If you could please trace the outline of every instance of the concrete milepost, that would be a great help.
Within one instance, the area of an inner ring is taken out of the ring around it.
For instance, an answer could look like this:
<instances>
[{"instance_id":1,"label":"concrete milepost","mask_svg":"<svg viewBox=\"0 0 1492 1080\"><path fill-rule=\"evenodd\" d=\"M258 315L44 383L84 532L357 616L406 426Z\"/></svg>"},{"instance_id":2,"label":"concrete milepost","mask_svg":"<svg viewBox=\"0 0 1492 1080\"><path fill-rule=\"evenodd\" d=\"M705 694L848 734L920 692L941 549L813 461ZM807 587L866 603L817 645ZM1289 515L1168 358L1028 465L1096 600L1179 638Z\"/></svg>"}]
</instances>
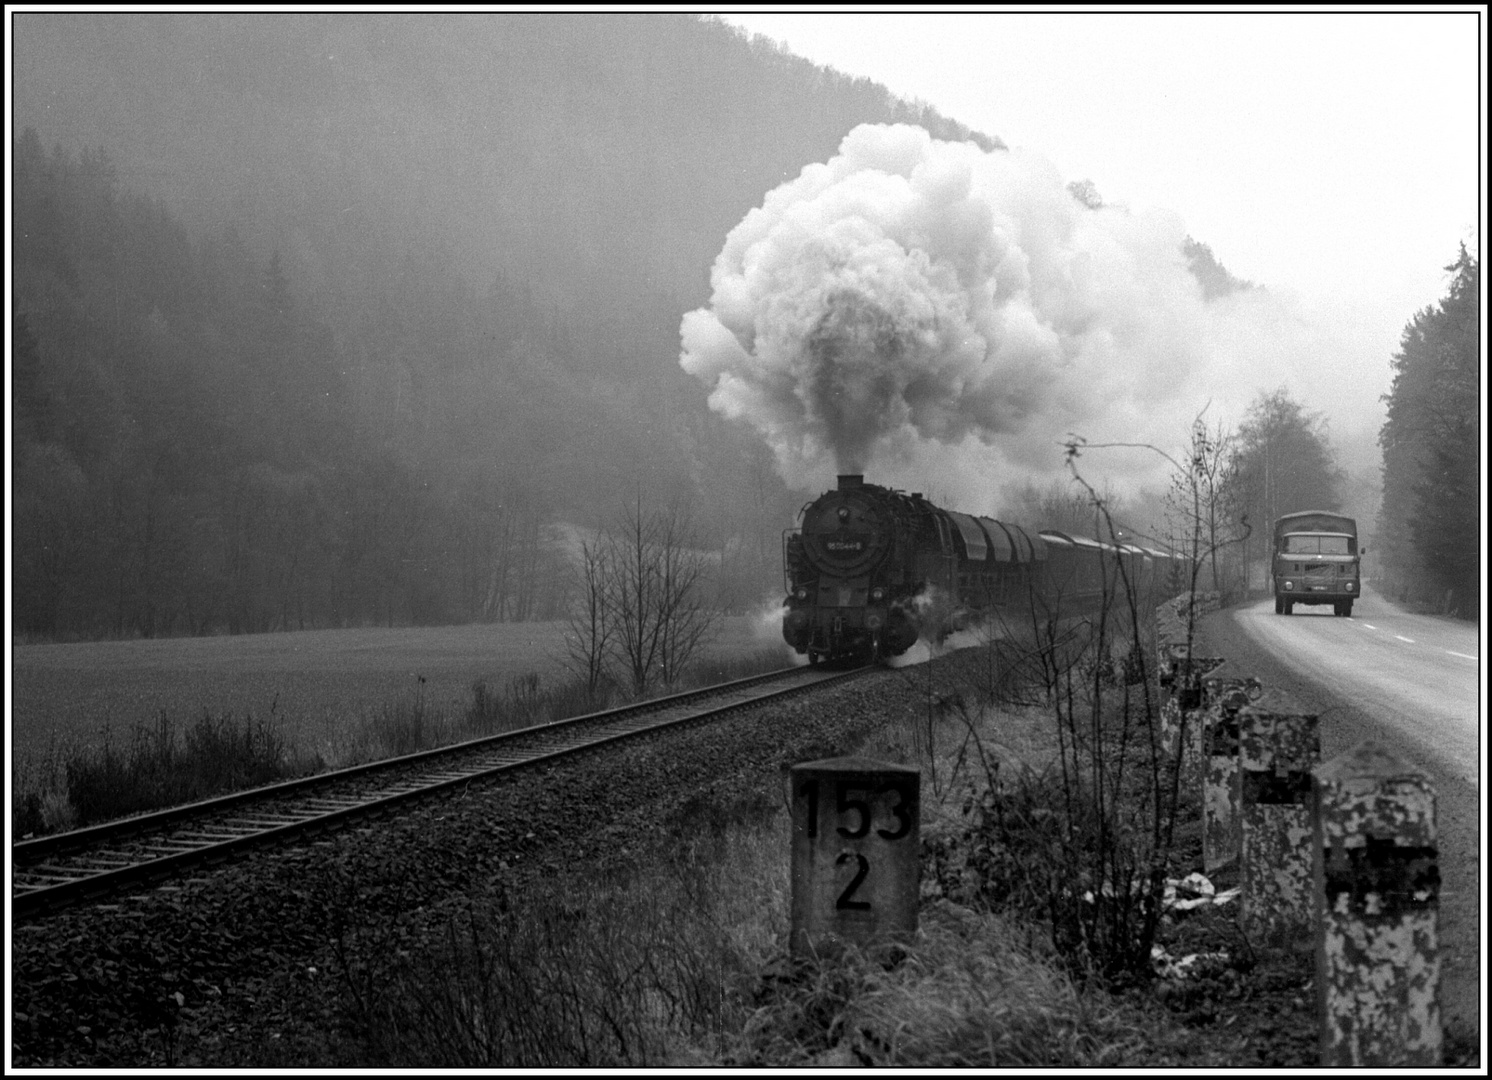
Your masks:
<instances>
[{"instance_id":1,"label":"concrete milepost","mask_svg":"<svg viewBox=\"0 0 1492 1080\"><path fill-rule=\"evenodd\" d=\"M797 956L827 956L839 953L847 943L865 949L910 939L916 930L919 893L920 774L917 769L863 758L845 757L797 764L790 769L793 833L791 859L792 894L791 950Z\"/></svg>"},{"instance_id":2,"label":"concrete milepost","mask_svg":"<svg viewBox=\"0 0 1492 1080\"><path fill-rule=\"evenodd\" d=\"M1319 918L1317 953L1318 1001L1322 1020L1320 1064L1324 1067L1437 1068L1442 1064L1442 1032L1439 999L1440 963L1438 928L1439 883L1435 791L1428 777L1382 745L1367 741L1316 769L1314 871Z\"/></svg>"},{"instance_id":3,"label":"concrete milepost","mask_svg":"<svg viewBox=\"0 0 1492 1080\"><path fill-rule=\"evenodd\" d=\"M1258 701L1238 709L1238 769L1242 883L1242 924L1251 941L1288 940L1311 926L1315 913L1312 901L1312 833L1311 810L1312 771L1319 763L1318 715L1300 712L1288 695L1267 690Z\"/></svg>"}]
</instances>

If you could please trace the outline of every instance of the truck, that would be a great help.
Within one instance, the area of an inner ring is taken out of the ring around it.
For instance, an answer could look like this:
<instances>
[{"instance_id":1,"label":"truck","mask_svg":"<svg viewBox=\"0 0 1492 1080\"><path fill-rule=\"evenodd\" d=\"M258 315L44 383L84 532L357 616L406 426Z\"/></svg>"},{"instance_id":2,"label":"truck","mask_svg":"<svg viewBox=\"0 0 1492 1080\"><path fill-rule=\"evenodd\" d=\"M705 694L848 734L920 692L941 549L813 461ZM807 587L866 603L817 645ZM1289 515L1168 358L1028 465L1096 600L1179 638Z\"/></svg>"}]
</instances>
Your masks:
<instances>
[{"instance_id":1,"label":"truck","mask_svg":"<svg viewBox=\"0 0 1492 1080\"><path fill-rule=\"evenodd\" d=\"M1291 615L1296 604L1319 605L1332 604L1335 616L1351 617L1353 603L1361 592L1360 559L1367 549L1358 549L1356 523L1353 518L1325 511L1302 511L1281 516L1275 523L1273 536L1272 571L1276 614Z\"/></svg>"}]
</instances>

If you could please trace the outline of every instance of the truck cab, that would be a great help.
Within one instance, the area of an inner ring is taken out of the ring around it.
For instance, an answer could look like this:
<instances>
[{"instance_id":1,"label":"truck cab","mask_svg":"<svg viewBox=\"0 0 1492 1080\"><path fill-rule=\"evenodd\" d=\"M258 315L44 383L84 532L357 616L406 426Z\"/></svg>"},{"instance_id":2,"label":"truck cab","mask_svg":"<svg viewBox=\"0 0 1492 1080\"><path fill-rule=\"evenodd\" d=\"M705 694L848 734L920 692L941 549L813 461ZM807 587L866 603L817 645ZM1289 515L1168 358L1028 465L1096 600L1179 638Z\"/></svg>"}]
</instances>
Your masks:
<instances>
[{"instance_id":1,"label":"truck cab","mask_svg":"<svg viewBox=\"0 0 1492 1080\"><path fill-rule=\"evenodd\" d=\"M1331 604L1336 616L1351 617L1353 603L1361 591L1360 560L1363 553L1357 546L1357 528L1353 518L1326 512L1306 511L1280 517L1275 524L1272 567L1276 614L1291 615L1296 604L1319 605Z\"/></svg>"}]
</instances>

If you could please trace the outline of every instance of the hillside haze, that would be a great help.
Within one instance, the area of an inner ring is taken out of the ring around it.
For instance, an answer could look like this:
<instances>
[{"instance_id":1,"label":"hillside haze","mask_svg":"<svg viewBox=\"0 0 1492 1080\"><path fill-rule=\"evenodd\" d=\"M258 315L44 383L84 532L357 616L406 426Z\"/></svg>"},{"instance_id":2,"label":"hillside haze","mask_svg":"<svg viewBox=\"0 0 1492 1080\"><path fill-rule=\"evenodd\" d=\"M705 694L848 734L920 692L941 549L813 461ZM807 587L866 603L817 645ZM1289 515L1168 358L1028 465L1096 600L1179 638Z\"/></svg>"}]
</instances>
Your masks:
<instances>
[{"instance_id":1,"label":"hillside haze","mask_svg":"<svg viewBox=\"0 0 1492 1080\"><path fill-rule=\"evenodd\" d=\"M665 354L677 354L677 314L707 300L707 272L726 232L775 185L832 152L849 129L862 122L922 121L941 137L970 137L966 129L895 101L880 87L830 74L717 24L671 15L196 15L20 15L16 35L16 127L35 126L46 143L107 148L127 185L159 194L186 223L203 228L231 220L258 246L280 247L292 275L344 299L390 278L405 242L436 245L477 289L499 274L541 297L572 328L653 323L638 308L668 304ZM649 371L661 368L633 352L619 359Z\"/></svg>"},{"instance_id":2,"label":"hillside haze","mask_svg":"<svg viewBox=\"0 0 1492 1080\"><path fill-rule=\"evenodd\" d=\"M802 499L782 486L757 436L708 412L700 386L678 368L680 316L709 300L709 269L727 233L775 186L831 155L849 130L864 122L917 122L937 137L1000 145L866 82L827 72L717 23L680 15L213 15L19 13L14 22L16 402L16 566L21 628L52 634L151 633L553 615L562 601L564 541L613 515L627 496L690 501L704 541L733 559L736 603L773 590L780 532Z\"/></svg>"}]
</instances>

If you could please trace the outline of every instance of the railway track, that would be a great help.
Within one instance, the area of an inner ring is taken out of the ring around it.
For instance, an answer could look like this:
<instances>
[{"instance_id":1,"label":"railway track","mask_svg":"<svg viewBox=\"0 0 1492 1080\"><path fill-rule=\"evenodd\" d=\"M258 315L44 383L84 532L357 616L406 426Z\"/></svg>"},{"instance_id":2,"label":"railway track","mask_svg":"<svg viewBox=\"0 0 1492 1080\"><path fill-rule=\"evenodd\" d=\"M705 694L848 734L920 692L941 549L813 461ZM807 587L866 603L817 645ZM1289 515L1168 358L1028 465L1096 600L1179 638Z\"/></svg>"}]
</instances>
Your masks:
<instances>
[{"instance_id":1,"label":"railway track","mask_svg":"<svg viewBox=\"0 0 1492 1080\"><path fill-rule=\"evenodd\" d=\"M857 676L870 669L835 672L819 668L794 668L445 747L233 794L184 806L12 845L12 915L17 919L35 917L79 903L96 900L223 862L251 848L289 842L389 813L411 802L476 781L624 739L705 720Z\"/></svg>"}]
</instances>

